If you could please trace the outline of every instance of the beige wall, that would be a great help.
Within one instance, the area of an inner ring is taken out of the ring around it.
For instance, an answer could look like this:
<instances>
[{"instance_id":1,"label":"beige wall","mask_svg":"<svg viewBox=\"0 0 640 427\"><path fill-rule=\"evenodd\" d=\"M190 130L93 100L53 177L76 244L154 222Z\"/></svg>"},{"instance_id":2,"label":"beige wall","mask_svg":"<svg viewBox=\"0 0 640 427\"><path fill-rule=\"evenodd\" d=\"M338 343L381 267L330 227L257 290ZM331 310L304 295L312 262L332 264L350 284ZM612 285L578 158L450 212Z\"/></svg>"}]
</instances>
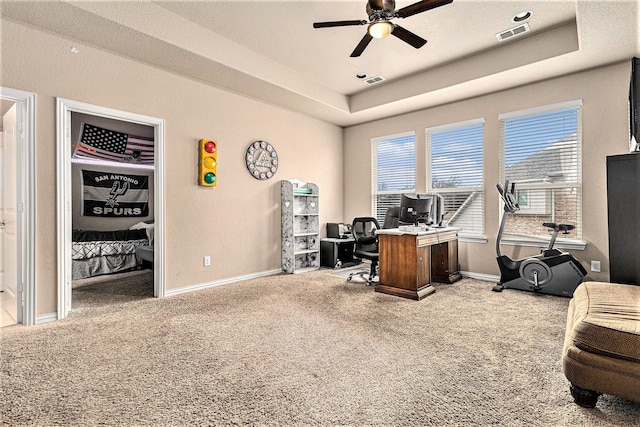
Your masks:
<instances>
[{"instance_id":1,"label":"beige wall","mask_svg":"<svg viewBox=\"0 0 640 427\"><path fill-rule=\"evenodd\" d=\"M36 92L37 205L36 216L36 315L40 316L56 312L56 125L55 96L121 110L165 119L166 229L166 286L168 290L268 271L280 268L280 231L279 180L296 178L317 183L320 189L320 220L324 232L324 223L343 219L343 164L342 129L333 125L205 85L199 82L125 58L2 19L2 67L0 86ZM268 140L278 151L280 162L275 178L259 182L247 172L244 165L244 150L254 140ZM206 188L197 186L197 142L200 137L219 141L218 187ZM211 255L212 266L203 268L202 258ZM79 55L69 52L72 45L80 50Z\"/></svg>"},{"instance_id":2,"label":"beige wall","mask_svg":"<svg viewBox=\"0 0 640 427\"><path fill-rule=\"evenodd\" d=\"M602 260L602 273L589 273L588 279L608 280L608 245L605 159L607 155L626 153L629 147L628 98L630 71L630 61L492 94L352 127L345 129L344 153L345 171L345 220L371 213L370 138L409 131L416 132L416 147L417 191L426 191L425 164L425 128L481 117L485 118L484 174L486 195L485 212L486 220L485 233L489 243L460 243L460 264L463 271L493 275L500 275L495 258L495 239L499 225L500 204L495 185L499 179L498 143L499 139L498 115L502 113L578 99L583 99L582 129L583 133L583 238L587 245L585 251L571 251L589 271L590 260ZM539 253L536 248L503 247L503 253L518 258Z\"/></svg>"}]
</instances>

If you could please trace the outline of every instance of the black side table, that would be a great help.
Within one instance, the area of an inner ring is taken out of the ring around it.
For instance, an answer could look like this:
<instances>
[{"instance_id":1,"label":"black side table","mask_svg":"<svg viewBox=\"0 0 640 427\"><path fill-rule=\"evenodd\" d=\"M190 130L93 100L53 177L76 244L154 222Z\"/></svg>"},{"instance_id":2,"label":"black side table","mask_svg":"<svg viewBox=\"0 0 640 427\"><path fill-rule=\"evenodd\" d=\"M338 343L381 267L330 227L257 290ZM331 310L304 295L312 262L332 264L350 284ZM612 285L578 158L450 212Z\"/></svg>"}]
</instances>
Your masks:
<instances>
[{"instance_id":1,"label":"black side table","mask_svg":"<svg viewBox=\"0 0 640 427\"><path fill-rule=\"evenodd\" d=\"M355 240L352 238L323 238L320 242L320 262L321 266L333 268L341 268L348 267L359 264L360 260L353 257Z\"/></svg>"}]
</instances>

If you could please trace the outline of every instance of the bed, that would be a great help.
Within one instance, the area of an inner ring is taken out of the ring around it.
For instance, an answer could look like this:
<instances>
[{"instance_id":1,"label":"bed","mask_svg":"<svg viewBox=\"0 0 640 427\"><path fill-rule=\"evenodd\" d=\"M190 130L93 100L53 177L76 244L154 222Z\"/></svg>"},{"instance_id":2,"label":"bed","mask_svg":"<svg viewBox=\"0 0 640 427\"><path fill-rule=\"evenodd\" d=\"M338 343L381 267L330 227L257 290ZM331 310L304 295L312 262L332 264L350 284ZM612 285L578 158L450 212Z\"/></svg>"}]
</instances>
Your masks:
<instances>
[{"instance_id":1,"label":"bed","mask_svg":"<svg viewBox=\"0 0 640 427\"><path fill-rule=\"evenodd\" d=\"M87 230L72 230L72 279L74 280L107 274L115 273L137 268L141 265L143 260L136 254L136 250L141 247L147 247L153 245L153 224L140 223L133 226L129 229L109 231Z\"/></svg>"}]
</instances>

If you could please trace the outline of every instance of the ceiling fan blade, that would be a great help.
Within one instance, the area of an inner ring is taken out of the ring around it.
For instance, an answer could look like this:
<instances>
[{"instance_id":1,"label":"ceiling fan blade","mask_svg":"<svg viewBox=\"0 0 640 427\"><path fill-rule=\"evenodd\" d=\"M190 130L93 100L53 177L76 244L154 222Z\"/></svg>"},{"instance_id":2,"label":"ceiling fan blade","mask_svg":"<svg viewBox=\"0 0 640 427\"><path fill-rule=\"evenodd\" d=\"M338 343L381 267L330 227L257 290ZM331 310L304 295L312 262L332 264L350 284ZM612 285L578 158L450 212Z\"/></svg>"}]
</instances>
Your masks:
<instances>
[{"instance_id":1,"label":"ceiling fan blade","mask_svg":"<svg viewBox=\"0 0 640 427\"><path fill-rule=\"evenodd\" d=\"M347 20L345 21L337 21L323 22L319 22L313 23L313 28L321 28L332 27L347 26L364 25L368 23L368 21L362 20Z\"/></svg>"},{"instance_id":2,"label":"ceiling fan blade","mask_svg":"<svg viewBox=\"0 0 640 427\"><path fill-rule=\"evenodd\" d=\"M351 54L350 57L358 57L361 55L372 39L373 38L367 31L364 36Z\"/></svg>"},{"instance_id":3,"label":"ceiling fan blade","mask_svg":"<svg viewBox=\"0 0 640 427\"><path fill-rule=\"evenodd\" d=\"M403 18L427 11L453 2L453 0L424 0L419 2L418 2L400 9L396 12L398 17Z\"/></svg>"},{"instance_id":4,"label":"ceiling fan blade","mask_svg":"<svg viewBox=\"0 0 640 427\"><path fill-rule=\"evenodd\" d=\"M419 36L408 30L396 24L395 27L391 34L404 41L412 46L417 49L423 46L427 41Z\"/></svg>"}]
</instances>

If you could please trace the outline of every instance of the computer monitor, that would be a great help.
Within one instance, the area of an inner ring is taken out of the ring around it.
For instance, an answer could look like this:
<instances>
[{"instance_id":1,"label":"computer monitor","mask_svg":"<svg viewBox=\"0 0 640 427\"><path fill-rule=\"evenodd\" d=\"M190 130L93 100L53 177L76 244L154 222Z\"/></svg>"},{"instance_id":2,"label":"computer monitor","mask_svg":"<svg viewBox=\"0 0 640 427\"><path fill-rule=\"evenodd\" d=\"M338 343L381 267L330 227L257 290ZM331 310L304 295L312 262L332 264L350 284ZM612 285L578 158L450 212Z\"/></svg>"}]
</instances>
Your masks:
<instances>
[{"instance_id":1,"label":"computer monitor","mask_svg":"<svg viewBox=\"0 0 640 427\"><path fill-rule=\"evenodd\" d=\"M439 227L443 225L444 215L445 214L444 209L444 198L439 194L430 194L433 198L432 206L430 214L430 218L431 222L435 227Z\"/></svg>"},{"instance_id":2,"label":"computer monitor","mask_svg":"<svg viewBox=\"0 0 640 427\"><path fill-rule=\"evenodd\" d=\"M432 207L433 199L432 195L422 194L402 194L401 200L399 221L405 223L409 223L417 225L421 222L427 224L430 222L429 215Z\"/></svg>"}]
</instances>

